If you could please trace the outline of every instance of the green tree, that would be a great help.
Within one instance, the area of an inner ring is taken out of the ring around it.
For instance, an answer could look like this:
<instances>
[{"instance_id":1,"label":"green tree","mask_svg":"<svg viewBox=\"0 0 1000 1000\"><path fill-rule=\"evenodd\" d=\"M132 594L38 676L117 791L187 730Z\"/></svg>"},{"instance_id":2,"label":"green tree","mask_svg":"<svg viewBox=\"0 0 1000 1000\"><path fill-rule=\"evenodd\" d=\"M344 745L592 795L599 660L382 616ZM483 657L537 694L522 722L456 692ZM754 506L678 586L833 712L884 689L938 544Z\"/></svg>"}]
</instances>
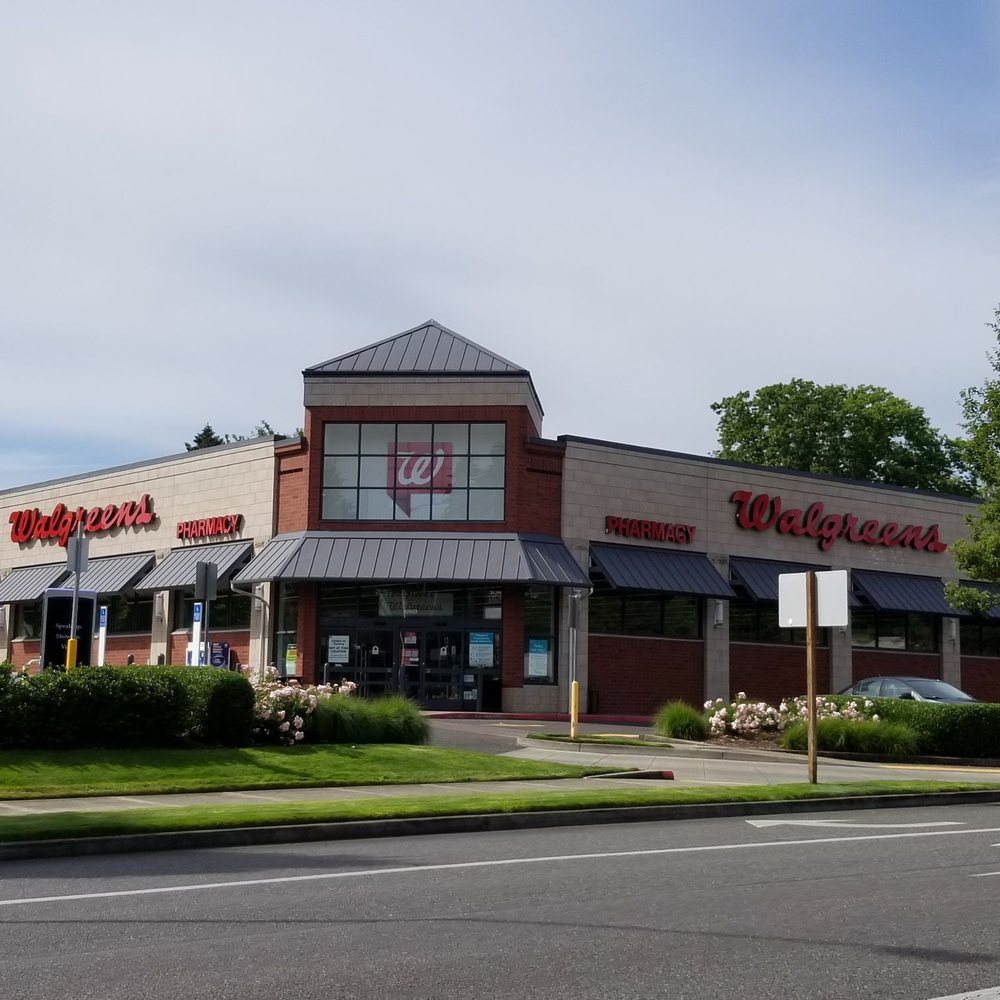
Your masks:
<instances>
[{"instance_id":1,"label":"green tree","mask_svg":"<svg viewBox=\"0 0 1000 1000\"><path fill-rule=\"evenodd\" d=\"M187 451L196 450L226 443L226 439L219 436L214 430L209 423L206 423L202 429L195 436L193 442L186 442L185 447Z\"/></svg>"},{"instance_id":2,"label":"green tree","mask_svg":"<svg viewBox=\"0 0 1000 1000\"><path fill-rule=\"evenodd\" d=\"M962 460L969 472L977 494L983 499L976 511L968 516L969 533L967 538L955 541L952 546L952 553L959 570L970 579L1000 584L1000 350L995 350L986 356L995 375L986 378L982 386L970 388L961 393L964 429L968 435L961 443ZM947 599L955 606L972 611L984 611L996 605L1000 594L983 589L965 587L950 582L945 585ZM994 319L986 324L1000 344L1000 305L994 311Z\"/></svg>"},{"instance_id":3,"label":"green tree","mask_svg":"<svg viewBox=\"0 0 1000 1000\"><path fill-rule=\"evenodd\" d=\"M220 437L207 422L204 427L195 437L193 442L185 444L186 449L190 451L222 444L245 441L254 438L259 438L273 436L280 438L288 437L286 435L275 431L267 421L261 420L256 426L251 434L226 434ZM303 429L299 428L295 433L300 436Z\"/></svg>"},{"instance_id":4,"label":"green tree","mask_svg":"<svg viewBox=\"0 0 1000 1000\"><path fill-rule=\"evenodd\" d=\"M718 457L760 465L787 468L915 488L923 488L964 494L971 491L959 457L960 446L930 425L922 409L878 386L819 385L808 380L797 379L726 397L711 406L718 415Z\"/></svg>"}]
</instances>

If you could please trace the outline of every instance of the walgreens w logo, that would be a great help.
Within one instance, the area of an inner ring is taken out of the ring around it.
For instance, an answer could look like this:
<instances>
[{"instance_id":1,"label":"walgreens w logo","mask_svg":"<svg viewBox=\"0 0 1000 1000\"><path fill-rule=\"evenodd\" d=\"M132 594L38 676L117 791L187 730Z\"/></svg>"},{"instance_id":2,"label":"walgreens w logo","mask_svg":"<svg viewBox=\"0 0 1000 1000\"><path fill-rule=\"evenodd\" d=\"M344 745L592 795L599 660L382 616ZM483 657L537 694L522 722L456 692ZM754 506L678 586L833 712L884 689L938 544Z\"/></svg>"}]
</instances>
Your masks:
<instances>
[{"instance_id":1,"label":"walgreens w logo","mask_svg":"<svg viewBox=\"0 0 1000 1000\"><path fill-rule=\"evenodd\" d=\"M394 498L397 507L409 516L411 507L411 497L416 494L428 494L432 492L450 493L452 488L452 459L453 447L451 443L442 442L432 446L430 442L400 442L395 446L389 445L387 457L387 493Z\"/></svg>"}]
</instances>

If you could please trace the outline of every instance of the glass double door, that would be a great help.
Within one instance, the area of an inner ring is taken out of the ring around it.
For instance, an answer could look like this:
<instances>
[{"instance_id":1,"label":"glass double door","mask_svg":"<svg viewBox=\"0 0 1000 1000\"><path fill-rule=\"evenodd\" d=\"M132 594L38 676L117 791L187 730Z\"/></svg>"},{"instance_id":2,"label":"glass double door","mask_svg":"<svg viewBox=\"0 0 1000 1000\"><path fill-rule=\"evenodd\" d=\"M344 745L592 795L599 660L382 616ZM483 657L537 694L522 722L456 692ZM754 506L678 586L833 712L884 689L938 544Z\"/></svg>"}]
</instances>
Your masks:
<instances>
[{"instance_id":1,"label":"glass double door","mask_svg":"<svg viewBox=\"0 0 1000 1000\"><path fill-rule=\"evenodd\" d=\"M324 681L337 682L342 678L355 681L358 696L369 698L387 694L401 693L428 709L459 710L467 697L462 689L473 676L464 673L464 637L462 631L421 629L405 624L391 629L358 630L353 636L346 636L345 663L326 662Z\"/></svg>"}]
</instances>

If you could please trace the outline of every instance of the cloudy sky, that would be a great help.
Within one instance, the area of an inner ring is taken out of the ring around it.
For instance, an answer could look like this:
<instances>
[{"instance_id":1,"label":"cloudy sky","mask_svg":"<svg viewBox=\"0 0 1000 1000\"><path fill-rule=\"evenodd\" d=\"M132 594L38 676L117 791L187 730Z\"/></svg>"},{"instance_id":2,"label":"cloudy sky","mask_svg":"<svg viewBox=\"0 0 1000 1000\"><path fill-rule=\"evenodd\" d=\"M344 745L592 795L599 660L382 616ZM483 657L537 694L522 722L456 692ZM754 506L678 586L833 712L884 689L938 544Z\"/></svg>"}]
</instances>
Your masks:
<instances>
[{"instance_id":1,"label":"cloudy sky","mask_svg":"<svg viewBox=\"0 0 1000 1000\"><path fill-rule=\"evenodd\" d=\"M546 413L545 436L572 434L706 455L717 446L713 400L795 378L883 386L924 409L933 425L957 434L960 390L983 381L996 340L985 326L1000 300L1000 4L991 2L711 0L307 0L16 4L7 0L0 37L0 489L176 453L208 421L219 433L249 433L262 419L284 432L303 424L301 369L433 319L531 370Z\"/></svg>"}]
</instances>

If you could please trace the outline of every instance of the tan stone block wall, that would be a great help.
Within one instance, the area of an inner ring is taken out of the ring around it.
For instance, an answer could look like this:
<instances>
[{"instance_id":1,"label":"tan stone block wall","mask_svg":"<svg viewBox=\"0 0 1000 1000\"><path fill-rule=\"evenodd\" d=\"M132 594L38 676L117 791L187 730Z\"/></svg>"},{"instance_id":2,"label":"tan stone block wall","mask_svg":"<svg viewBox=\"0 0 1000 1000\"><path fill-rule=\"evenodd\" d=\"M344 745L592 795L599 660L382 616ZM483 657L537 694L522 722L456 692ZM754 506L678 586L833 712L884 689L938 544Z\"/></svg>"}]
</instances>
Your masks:
<instances>
[{"instance_id":1,"label":"tan stone block wall","mask_svg":"<svg viewBox=\"0 0 1000 1000\"><path fill-rule=\"evenodd\" d=\"M306 376L304 386L304 404L306 408L336 406L404 407L409 406L428 407L469 406L528 407L537 435L541 435L543 414L528 378L494 378L479 376L470 378L430 376L388 378L384 377L314 378Z\"/></svg>"},{"instance_id":2,"label":"tan stone block wall","mask_svg":"<svg viewBox=\"0 0 1000 1000\"><path fill-rule=\"evenodd\" d=\"M176 537L177 523L230 514L243 514L242 530L228 538L254 539L259 547L272 535L274 519L274 440L269 438L196 451L137 465L118 468L0 493L0 576L14 568L66 561L65 549L55 540L35 540L19 544L10 539L10 517L14 511L35 508L48 515L59 502L71 510L137 501L146 493L152 498L156 521L144 527L124 527L89 535L89 554L91 559L153 550L159 557L174 548L210 543L221 539L182 540Z\"/></svg>"},{"instance_id":3,"label":"tan stone block wall","mask_svg":"<svg viewBox=\"0 0 1000 1000\"><path fill-rule=\"evenodd\" d=\"M805 511L815 500L823 503L827 514L854 514L861 522L869 519L906 525L938 526L940 540L949 545L966 532L965 516L975 510L975 503L957 498L816 478L784 472L746 468L692 457L657 454L568 440L564 465L563 535L578 557L585 558L589 541L652 545L713 554L812 563L833 568L855 568L951 578L959 576L949 551L939 553L837 540L828 551L821 551L815 538L778 533L773 527L759 532L738 527L736 520L737 505L729 499L738 490L781 497L783 511L793 507ZM692 544L676 545L605 535L604 525L607 514L697 526Z\"/></svg>"}]
</instances>

